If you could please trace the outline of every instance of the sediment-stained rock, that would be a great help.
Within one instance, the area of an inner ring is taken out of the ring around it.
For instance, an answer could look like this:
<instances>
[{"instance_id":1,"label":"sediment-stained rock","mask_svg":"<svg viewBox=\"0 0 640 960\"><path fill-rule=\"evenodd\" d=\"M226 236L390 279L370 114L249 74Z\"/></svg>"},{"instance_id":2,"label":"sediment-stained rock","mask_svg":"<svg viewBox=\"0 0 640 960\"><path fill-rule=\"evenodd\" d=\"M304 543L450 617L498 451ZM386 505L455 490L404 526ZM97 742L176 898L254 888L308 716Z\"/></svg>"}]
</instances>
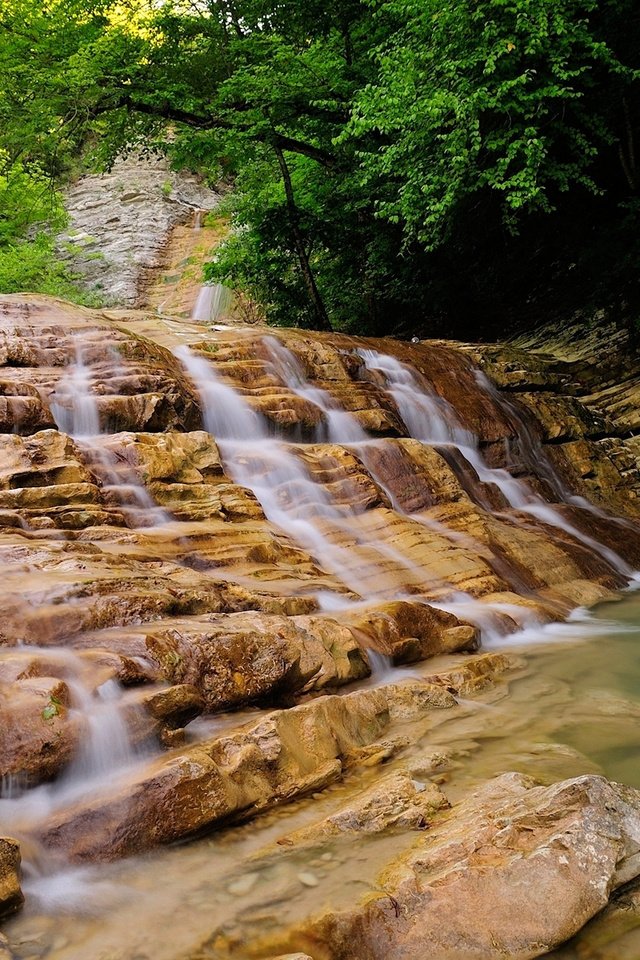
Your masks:
<instances>
[{"instance_id":1,"label":"sediment-stained rock","mask_svg":"<svg viewBox=\"0 0 640 960\"><path fill-rule=\"evenodd\" d=\"M13 680L10 685L0 682L0 777L29 786L54 778L68 763L77 749L81 734L81 723L69 713L70 699L68 687L63 681L48 676Z\"/></svg>"},{"instance_id":2,"label":"sediment-stained rock","mask_svg":"<svg viewBox=\"0 0 640 960\"><path fill-rule=\"evenodd\" d=\"M180 839L233 820L249 818L273 807L328 786L353 766L382 763L394 753L394 741L379 742L388 733L392 714L403 721L456 705L453 694L479 671L471 660L468 672L464 663L456 672L438 674L416 682L409 693L394 685L354 691L340 696L321 696L289 709L273 711L228 733L198 743L146 767L99 798L81 802L43 824L39 837L46 846L64 850L74 860L99 859L107 860ZM502 655L485 654L481 671L485 685L513 667L515 662ZM411 711L402 701L412 700Z\"/></svg>"},{"instance_id":3,"label":"sediment-stained rock","mask_svg":"<svg viewBox=\"0 0 640 960\"><path fill-rule=\"evenodd\" d=\"M528 958L539 957L571 936L606 904L612 891L637 875L640 870L640 792L589 775L543 788L522 775L506 774L488 784L433 824L404 856L387 867L379 877L380 893L351 909L326 914L291 936L286 946L309 950L315 960L409 960L428 954L446 960L501 957Z\"/></svg>"},{"instance_id":4,"label":"sediment-stained rock","mask_svg":"<svg viewBox=\"0 0 640 960\"><path fill-rule=\"evenodd\" d=\"M632 525L609 518L606 509L636 515L631 476L635 467L628 404L609 399L600 414L595 380L589 380L590 397L572 393L571 366L518 349L401 342L242 326L216 331L186 320L171 322L145 311L90 311L44 297L10 296L0 303L0 358L5 364L0 390L0 577L2 694L15 717L28 685L66 682L41 651L26 661L22 647L71 647L99 682L116 679L129 688L122 711L134 742L160 736L176 750L140 770L136 782L95 804L73 810L42 832L51 846L69 847L77 858L121 855L244 817L333 781L363 749L372 763L394 751L376 739L389 722L404 724L481 688L498 661L470 660L464 669L336 698L325 694L368 675L371 650L399 664L477 649L482 628L505 633L567 615L574 606L609 598L625 581L624 562L640 566L640 537ZM282 440L281 455L300 464L303 492L274 477L273 503L299 510L295 520L311 520L326 549L269 519L254 493L235 481L223 448L203 428L202 398L173 349L186 342ZM384 375L363 363L362 349L381 351L413 368L417 383L442 409L455 410L456 428L473 432L487 468L507 469L554 503L554 524L509 505L498 481L442 439L427 443L412 439ZM84 733L72 723L45 759L41 725L67 723L66 705L55 718L44 721L30 692L30 741L6 742L0 770L48 779L64 768ZM196 745L178 746L179 728L202 709L209 713L251 705L288 706L257 725ZM281 380L268 338L288 348L320 401ZM349 414L369 438L346 443L327 441L331 409ZM79 426L74 397L82 380L93 415ZM591 536L623 555L619 562L588 544ZM586 512L572 494L592 496L603 510ZM476 360L507 392L501 393L478 375ZM619 408L623 426L610 427Z\"/></svg>"}]
</instances>

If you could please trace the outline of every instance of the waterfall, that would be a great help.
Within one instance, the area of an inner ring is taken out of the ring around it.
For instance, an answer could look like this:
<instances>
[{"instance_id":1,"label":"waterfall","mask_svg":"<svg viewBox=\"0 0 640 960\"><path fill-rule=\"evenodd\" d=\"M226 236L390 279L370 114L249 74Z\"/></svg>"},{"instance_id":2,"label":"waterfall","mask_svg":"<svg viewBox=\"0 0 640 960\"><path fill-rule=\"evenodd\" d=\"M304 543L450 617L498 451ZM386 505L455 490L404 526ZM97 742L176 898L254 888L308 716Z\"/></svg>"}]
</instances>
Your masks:
<instances>
[{"instance_id":1,"label":"waterfall","mask_svg":"<svg viewBox=\"0 0 640 960\"><path fill-rule=\"evenodd\" d=\"M467 534L458 534L439 521L419 515L405 513L390 485L389 477L381 470L372 454L375 450L380 448L380 441L370 438L352 414L339 408L338 404L328 392L310 384L297 357L274 336L262 338L262 345L273 371L280 381L293 392L316 405L324 414L328 429L328 438L330 442L350 447L356 454L377 486L383 491L394 511L428 528L449 541L477 549L482 554L482 547ZM445 592L454 590L453 586L440 579L440 587Z\"/></svg>"},{"instance_id":2,"label":"waterfall","mask_svg":"<svg viewBox=\"0 0 640 960\"><path fill-rule=\"evenodd\" d=\"M68 711L69 723L75 725L79 735L80 744L77 754L54 782L23 791L23 785L14 780L4 785L0 793L0 818L4 825L10 824L17 833L21 833L23 820L30 820L34 813L44 819L49 813L73 802L81 795L99 791L113 782L114 778L128 770L139 755L132 745L126 716L133 722L136 714L141 709L115 679L107 679L97 684L94 665L73 650L49 647L43 648L29 645L29 657L40 654L52 668L52 674L64 682L69 692L70 704ZM0 661L6 657L15 658L16 654L14 649L0 655Z\"/></svg>"},{"instance_id":3,"label":"waterfall","mask_svg":"<svg viewBox=\"0 0 640 960\"><path fill-rule=\"evenodd\" d=\"M322 484L316 482L301 456L293 452L291 446L273 437L264 418L253 411L243 396L219 377L212 365L183 345L175 351L197 388L201 397L205 427L215 439L222 457L226 473L237 483L251 490L261 505L267 519L303 548L328 572L333 574L350 590L364 597L372 592L371 579L388 577L388 566L381 562L382 557L401 571L400 584L385 589L394 596L404 593L408 583L417 586L416 571L400 551L372 534L365 517L350 505L337 502ZM345 542L347 538L354 540L356 544Z\"/></svg>"},{"instance_id":4,"label":"waterfall","mask_svg":"<svg viewBox=\"0 0 640 960\"><path fill-rule=\"evenodd\" d=\"M297 357L274 336L263 337L261 342L270 364L277 378L294 393L318 407L323 413L327 428L327 440L332 443L341 444L354 444L366 441L368 437L355 418L348 411L342 410L328 392L310 384ZM324 436L317 436L317 440L324 440Z\"/></svg>"},{"instance_id":5,"label":"waterfall","mask_svg":"<svg viewBox=\"0 0 640 960\"><path fill-rule=\"evenodd\" d=\"M372 350L360 350L359 354L368 370L381 372L385 378L388 392L392 397L410 435L424 443L438 447L455 449L465 462L472 467L481 483L495 485L511 508L530 515L543 524L558 528L607 562L616 572L629 579L634 576L633 570L617 553L582 531L564 517L556 505L548 503L524 481L513 476L505 469L488 467L480 451L478 438L470 431L462 427L452 406L444 399L427 391L422 383L410 369L395 358ZM562 486L553 473L554 481L553 487L557 490ZM543 462L545 470L549 473L551 466L545 458Z\"/></svg>"},{"instance_id":6,"label":"waterfall","mask_svg":"<svg viewBox=\"0 0 640 960\"><path fill-rule=\"evenodd\" d=\"M190 319L208 323L213 323L228 310L231 303L232 295L229 288L219 283L206 283L201 286Z\"/></svg>"},{"instance_id":7,"label":"waterfall","mask_svg":"<svg viewBox=\"0 0 640 960\"><path fill-rule=\"evenodd\" d=\"M54 400L51 404L51 411L58 429L72 437L84 455L88 465L99 481L103 494L117 504L129 526L152 527L166 524L172 518L155 504L131 466L105 444L107 433L102 431L98 401L93 389L93 375L90 367L85 364L81 343L77 339L75 363L69 367L56 387Z\"/></svg>"}]
</instances>

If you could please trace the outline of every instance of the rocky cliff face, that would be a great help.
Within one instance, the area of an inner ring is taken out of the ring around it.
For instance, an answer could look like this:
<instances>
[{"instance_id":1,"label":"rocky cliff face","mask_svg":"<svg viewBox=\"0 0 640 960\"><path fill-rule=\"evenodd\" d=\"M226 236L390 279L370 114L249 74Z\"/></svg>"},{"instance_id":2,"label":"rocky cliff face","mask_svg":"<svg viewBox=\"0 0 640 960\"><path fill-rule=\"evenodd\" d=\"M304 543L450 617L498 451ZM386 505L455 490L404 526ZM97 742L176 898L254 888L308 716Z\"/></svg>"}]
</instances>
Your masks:
<instances>
[{"instance_id":1,"label":"rocky cliff face","mask_svg":"<svg viewBox=\"0 0 640 960\"><path fill-rule=\"evenodd\" d=\"M105 303L137 307L146 300L146 290L164 264L165 247L177 226L192 221L197 211L213 210L221 198L193 175L172 172L165 160L133 157L116 161L109 173L83 176L65 192L65 207L69 215L69 226L58 242L59 253L67 259L72 270L82 278L83 285Z\"/></svg>"},{"instance_id":2,"label":"rocky cliff face","mask_svg":"<svg viewBox=\"0 0 640 960\"><path fill-rule=\"evenodd\" d=\"M0 586L0 774L18 790L51 781L52 804L14 825L22 839L75 860L109 859L168 843L322 790L351 771L381 764L399 750L396 724L419 723L519 666L503 655L475 652L484 639L566 616L574 607L613 597L640 564L639 491L631 411L635 373L624 388L625 402L598 378L590 358L563 358L522 343L503 347L375 341L255 326L220 329L136 311L93 312L44 298L12 296L1 303L0 550L4 574ZM363 957L416 957L416 946L406 923L389 933L389 918L414 912L442 919L439 907L415 886L425 864L412 859L394 870L391 899L294 935L293 946L312 950L313 957L353 957L353 936ZM478 846L499 847L505 886L515 882L514 849L533 859L546 849L548 803L566 835L586 831L600 786L569 787L576 819L567 814L561 791L547 796L520 782L498 785L500 817L520 831L534 809L543 811L524 847L514 833L505 853L496 828L480 826ZM561 917L561 934L537 927L533 910L517 946L500 936L512 956L536 956L532 943L557 944L603 906L612 885L628 880L612 867L639 836L636 796L612 799L625 805L625 835L612 846L602 841L602 868L573 922ZM152 758L131 768L131 754L108 754L100 773L91 718L109 688L118 692L108 719L130 745L152 745ZM408 685L348 686L381 670L442 655L457 655ZM84 749L94 778L116 770L98 789L61 803L55 790ZM190 739L192 718L259 706L269 711L225 721L229 730ZM488 931L463 956L492 956ZM470 873L461 896L474 899L479 874ZM453 840L446 840L441 867L451 872ZM406 817L427 818L417 800ZM442 940L440 956L462 956ZM429 795L435 810L447 800ZM570 870L581 873L576 851Z\"/></svg>"}]
</instances>

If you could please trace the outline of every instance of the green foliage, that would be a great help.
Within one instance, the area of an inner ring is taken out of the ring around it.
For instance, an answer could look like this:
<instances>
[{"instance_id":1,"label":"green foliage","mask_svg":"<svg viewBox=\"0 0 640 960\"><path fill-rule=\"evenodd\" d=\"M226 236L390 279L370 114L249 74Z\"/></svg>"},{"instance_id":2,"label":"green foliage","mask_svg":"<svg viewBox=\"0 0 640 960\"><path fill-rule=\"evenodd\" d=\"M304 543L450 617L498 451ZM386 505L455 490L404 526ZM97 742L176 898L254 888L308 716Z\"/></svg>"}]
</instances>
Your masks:
<instances>
[{"instance_id":1,"label":"green foliage","mask_svg":"<svg viewBox=\"0 0 640 960\"><path fill-rule=\"evenodd\" d=\"M53 238L45 233L38 233L33 240L16 240L0 246L0 292L5 293L31 292L42 293L63 298L87 306L101 306L104 300L98 293L84 290L78 285L78 279L69 270L66 264L58 259Z\"/></svg>"},{"instance_id":2,"label":"green foliage","mask_svg":"<svg viewBox=\"0 0 640 960\"><path fill-rule=\"evenodd\" d=\"M53 235L65 225L67 220L59 195L52 187L51 182L36 162L27 168L21 160L10 163L7 152L0 152L0 292L11 293L25 291L38 292L58 296L88 305L99 305L100 297L80 290L66 265L57 256Z\"/></svg>"},{"instance_id":3,"label":"green foliage","mask_svg":"<svg viewBox=\"0 0 640 960\"><path fill-rule=\"evenodd\" d=\"M322 326L326 313L335 327L370 332L496 333L513 324L589 305L640 311L637 268L640 112L640 13L634 0L305 0L170 0L166 2L94 0L7 0L0 15L0 130L10 163L33 177L59 177L75 165L81 147L97 165L109 165L120 151L164 149L174 165L199 170L211 183L223 175L235 180L229 208L234 230L207 270L210 277L230 284L259 301L272 323Z\"/></svg>"},{"instance_id":4,"label":"green foliage","mask_svg":"<svg viewBox=\"0 0 640 960\"><path fill-rule=\"evenodd\" d=\"M403 226L405 233L429 250L441 245L462 202L489 190L499 196L504 222L513 230L523 214L553 211L560 201L559 194L578 188L597 195L603 187L594 164L599 152L617 139L610 107L598 102L603 85L631 87L638 70L620 61L598 27L597 0L461 0L447 5L435 0L389 0L378 5L377 12L398 25L378 51L379 71L375 82L359 91L354 101L352 118L342 137L354 140L360 147L362 183L376 190L378 215Z\"/></svg>"}]
</instances>

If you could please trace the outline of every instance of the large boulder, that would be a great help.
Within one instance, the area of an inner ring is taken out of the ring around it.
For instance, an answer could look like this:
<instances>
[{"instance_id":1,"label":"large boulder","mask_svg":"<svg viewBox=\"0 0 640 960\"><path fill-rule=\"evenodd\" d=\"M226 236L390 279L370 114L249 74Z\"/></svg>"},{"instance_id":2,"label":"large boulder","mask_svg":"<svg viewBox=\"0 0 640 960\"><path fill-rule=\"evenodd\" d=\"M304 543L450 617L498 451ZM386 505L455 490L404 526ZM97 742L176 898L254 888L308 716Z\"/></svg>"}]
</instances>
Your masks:
<instances>
[{"instance_id":1,"label":"large boulder","mask_svg":"<svg viewBox=\"0 0 640 960\"><path fill-rule=\"evenodd\" d=\"M640 874L640 792L595 776L584 776L545 788L518 774L505 774L480 789L419 839L410 852L389 865L378 878L380 893L345 911L330 911L299 932L290 945L310 950L313 956L338 960L408 960L430 955L441 960L480 960L539 957L575 934L587 921L605 907L613 890Z\"/></svg>"}]
</instances>

